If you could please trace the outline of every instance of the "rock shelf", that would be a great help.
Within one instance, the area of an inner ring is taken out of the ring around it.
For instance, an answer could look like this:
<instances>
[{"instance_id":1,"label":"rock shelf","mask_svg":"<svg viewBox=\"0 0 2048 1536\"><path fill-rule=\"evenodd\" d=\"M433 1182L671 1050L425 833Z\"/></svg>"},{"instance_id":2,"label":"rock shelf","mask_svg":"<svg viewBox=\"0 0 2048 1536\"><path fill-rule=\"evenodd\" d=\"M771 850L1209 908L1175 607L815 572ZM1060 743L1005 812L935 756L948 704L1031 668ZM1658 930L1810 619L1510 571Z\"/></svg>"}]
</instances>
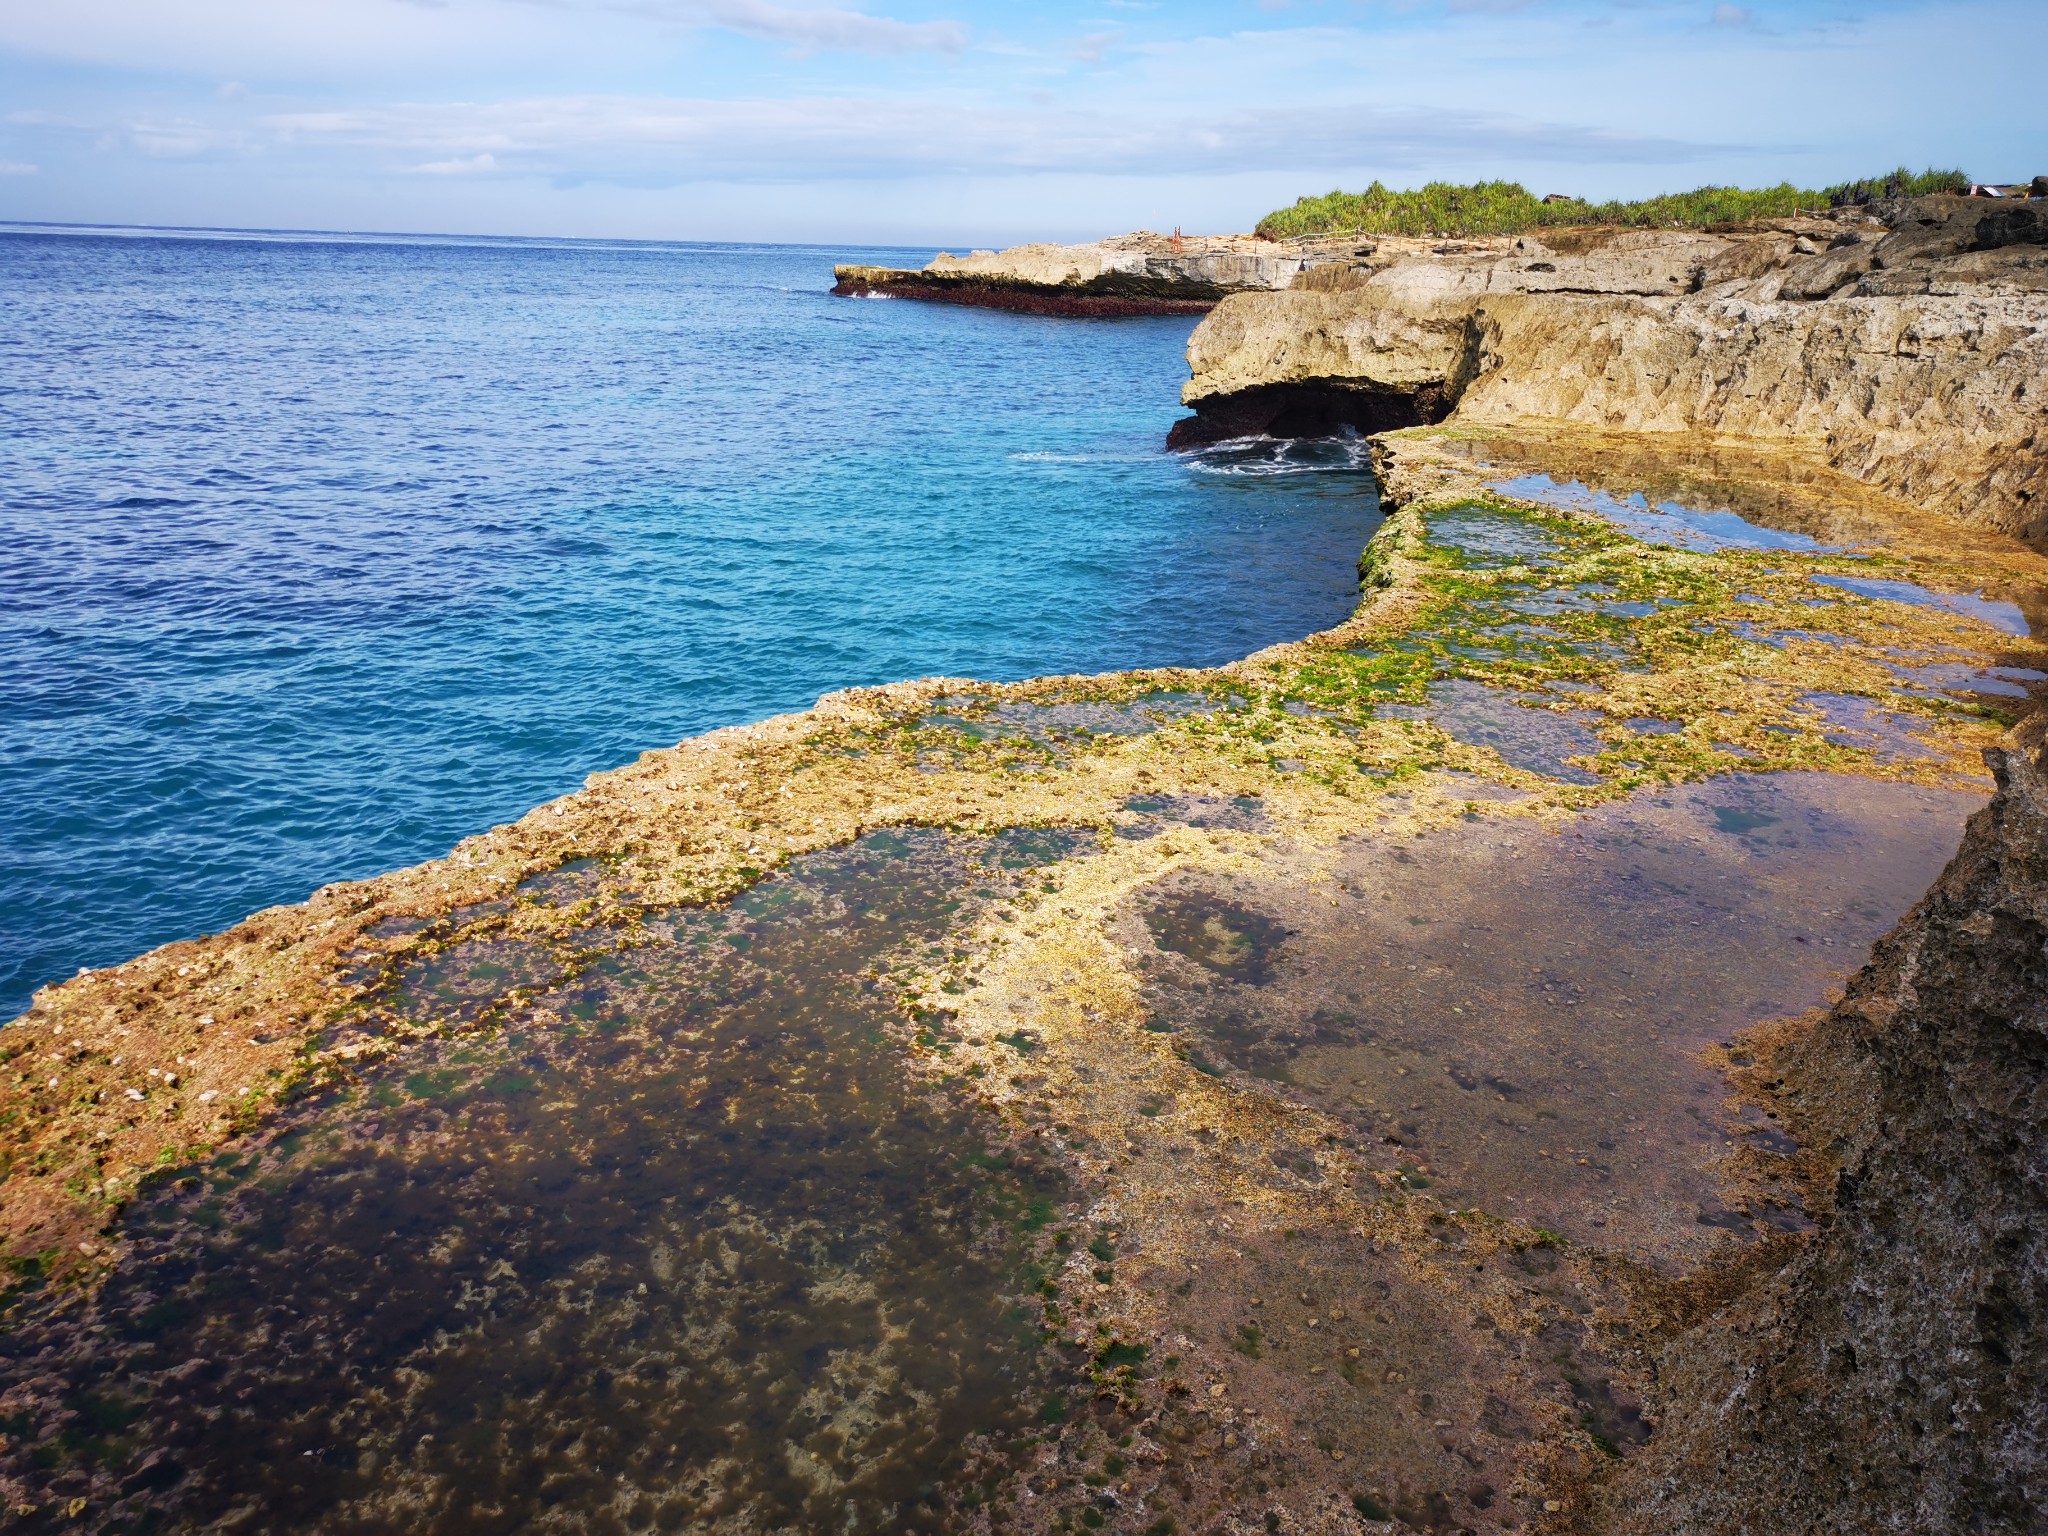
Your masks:
<instances>
[{"instance_id":1,"label":"rock shelf","mask_svg":"<svg viewBox=\"0 0 2048 1536\"><path fill-rule=\"evenodd\" d=\"M977 251L964 258L942 253L923 269L894 269L857 265L836 266L834 293L842 296L911 298L1054 315L1108 317L1206 312L1229 293L1281 289L1315 266L1342 259L1336 252L1296 242L1276 243L1243 236L1177 238L1144 232L1084 245L1028 245L997 252ZM1356 243L1336 248L1348 256Z\"/></svg>"}]
</instances>

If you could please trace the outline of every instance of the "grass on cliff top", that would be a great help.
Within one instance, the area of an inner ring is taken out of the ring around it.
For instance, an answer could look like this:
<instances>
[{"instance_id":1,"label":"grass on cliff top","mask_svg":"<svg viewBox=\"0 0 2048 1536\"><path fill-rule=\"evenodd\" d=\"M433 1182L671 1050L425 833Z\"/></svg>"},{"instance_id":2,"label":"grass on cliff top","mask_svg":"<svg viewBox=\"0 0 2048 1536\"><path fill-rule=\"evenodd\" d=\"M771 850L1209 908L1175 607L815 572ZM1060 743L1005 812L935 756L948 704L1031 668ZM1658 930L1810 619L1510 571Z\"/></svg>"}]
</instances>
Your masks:
<instances>
[{"instance_id":1,"label":"grass on cliff top","mask_svg":"<svg viewBox=\"0 0 2048 1536\"><path fill-rule=\"evenodd\" d=\"M1267 240L1321 234L1428 236L1513 235L1544 227L1597 225L1696 228L1732 221L1780 217L1836 206L1861 205L1882 198L1914 197L1966 189L1970 182L1962 172L1929 170L1915 174L1902 167L1890 173L1817 190L1796 188L1788 183L1760 190L1713 186L1631 202L1592 203L1572 197L1546 201L1516 182L1496 181L1466 185L1432 182L1417 190L1392 191L1376 180L1362 193L1333 191L1320 197L1306 197L1261 219L1256 232Z\"/></svg>"}]
</instances>

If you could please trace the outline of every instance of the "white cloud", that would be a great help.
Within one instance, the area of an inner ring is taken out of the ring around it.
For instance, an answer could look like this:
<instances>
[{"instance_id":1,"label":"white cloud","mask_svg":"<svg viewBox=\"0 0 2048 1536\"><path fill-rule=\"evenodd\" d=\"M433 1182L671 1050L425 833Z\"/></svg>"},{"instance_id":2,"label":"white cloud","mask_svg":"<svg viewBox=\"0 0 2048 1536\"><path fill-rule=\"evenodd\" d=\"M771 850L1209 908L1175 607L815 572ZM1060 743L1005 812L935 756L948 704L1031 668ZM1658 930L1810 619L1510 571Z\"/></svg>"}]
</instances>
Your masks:
<instances>
[{"instance_id":1,"label":"white cloud","mask_svg":"<svg viewBox=\"0 0 2048 1536\"><path fill-rule=\"evenodd\" d=\"M705 23L744 34L787 42L803 51L827 49L886 54L930 50L955 53L967 45L967 29L953 20L912 23L836 8L798 8L773 5L760 0L700 0L681 9Z\"/></svg>"},{"instance_id":2,"label":"white cloud","mask_svg":"<svg viewBox=\"0 0 2048 1536\"><path fill-rule=\"evenodd\" d=\"M219 150L236 150L248 147L246 136L237 130L225 129L190 118L152 118L133 121L127 125L127 136L134 146L148 156L162 158L182 158Z\"/></svg>"},{"instance_id":3,"label":"white cloud","mask_svg":"<svg viewBox=\"0 0 2048 1536\"><path fill-rule=\"evenodd\" d=\"M717 28L790 45L799 55L829 50L879 54L900 54L924 51L958 52L968 44L968 30L955 20L910 23L837 7L795 7L772 4L765 0L522 0L526 4L552 10L605 13Z\"/></svg>"},{"instance_id":4,"label":"white cloud","mask_svg":"<svg viewBox=\"0 0 2048 1536\"><path fill-rule=\"evenodd\" d=\"M823 176L1230 173L1286 166L1301 170L1352 168L1362 164L1425 168L1447 157L1491 155L1564 163L1684 162L1712 148L1666 138L1466 111L1307 107L1196 115L1091 108L1030 112L930 100L824 97L734 100L590 96L479 103L424 104L274 115L264 122L285 144L361 147L431 155L444 162L491 154L499 167L553 176L642 181L810 179Z\"/></svg>"},{"instance_id":5,"label":"white cloud","mask_svg":"<svg viewBox=\"0 0 2048 1536\"><path fill-rule=\"evenodd\" d=\"M15 161L0 161L0 176L30 176L38 174L39 168L35 164Z\"/></svg>"},{"instance_id":6,"label":"white cloud","mask_svg":"<svg viewBox=\"0 0 2048 1536\"><path fill-rule=\"evenodd\" d=\"M413 168L417 173L435 175L460 175L486 173L497 169L498 163L493 154L485 152L467 157L458 157L423 163Z\"/></svg>"},{"instance_id":7,"label":"white cloud","mask_svg":"<svg viewBox=\"0 0 2048 1536\"><path fill-rule=\"evenodd\" d=\"M1091 65L1099 64L1108 50L1122 39L1123 33L1117 30L1106 30L1083 35L1071 45L1069 51L1070 55L1081 62Z\"/></svg>"},{"instance_id":8,"label":"white cloud","mask_svg":"<svg viewBox=\"0 0 2048 1536\"><path fill-rule=\"evenodd\" d=\"M270 78L415 78L513 68L629 70L648 54L669 52L677 28L712 28L786 45L801 56L834 51L873 55L959 52L968 42L968 28L953 19L908 22L846 6L777 4L768 0L404 0L178 0L65 0L60 4L0 4L0 51L116 67L183 71L251 83Z\"/></svg>"}]
</instances>

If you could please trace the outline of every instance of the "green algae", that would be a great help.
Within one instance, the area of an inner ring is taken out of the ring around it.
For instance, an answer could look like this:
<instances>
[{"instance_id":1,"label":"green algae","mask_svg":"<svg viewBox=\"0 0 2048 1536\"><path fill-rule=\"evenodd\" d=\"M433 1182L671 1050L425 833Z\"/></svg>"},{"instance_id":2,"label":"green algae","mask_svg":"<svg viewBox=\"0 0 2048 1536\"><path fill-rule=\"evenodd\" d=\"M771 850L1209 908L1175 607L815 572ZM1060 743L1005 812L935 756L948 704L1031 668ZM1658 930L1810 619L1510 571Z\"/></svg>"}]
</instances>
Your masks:
<instances>
[{"instance_id":1,"label":"green algae","mask_svg":"<svg viewBox=\"0 0 2048 1536\"><path fill-rule=\"evenodd\" d=\"M1473 685L1513 692L1514 702L1589 724L1601 738L1577 756L1582 781L1625 787L1725 770L1738 762L1756 771L1817 767L1869 770L1884 756L1884 746L1846 737L1809 706L1819 694L1868 699L1913 732L1973 718L1998 727L2008 718L1975 698L1942 695L1901 683L1900 664L1969 669L1971 633L1947 615L1911 615L1863 594L1816 601L1815 581L1852 569L1858 582L1882 581L1912 564L1875 554L1652 547L1593 520L1477 498L1414 515L1408 528L1388 527L1389 549L1405 536L1420 600L1399 632L1311 655L1286 682L1288 696L1326 717L1361 722L1439 705L1446 686ZM1426 732L1413 742L1422 767L1451 761ZM1659 721L1654 733L1629 727L1646 715ZM1931 763L1946 760L1939 750L1919 754Z\"/></svg>"},{"instance_id":2,"label":"green algae","mask_svg":"<svg viewBox=\"0 0 2048 1536\"><path fill-rule=\"evenodd\" d=\"M521 1529L567 1501L595 1516L620 1498L660 1525L722 1520L751 1528L924 1529L959 1503L955 1479L998 1477L1045 1383L1065 1369L1045 1352L1030 1295L1066 1185L1057 1168L970 1108L907 1082L893 1069L895 994L872 974L890 953L940 942L963 915L957 886L998 892L1071 844L906 833L816 859L775 889L718 912L673 915L540 994L514 1024L433 1044L357 1086L306 1101L254 1147L171 1175L131 1207L122 1232L133 1257L92 1298L19 1318L0 1342L0 1388L22 1423L0 1462L49 1519L80 1497L114 1518L208 1525L235 1509L297 1529ZM398 982L392 1006L435 1014L472 979L505 969L487 945L473 944ZM557 1025L574 1011L614 1029L576 1038ZM105 1403L123 1404L118 1437Z\"/></svg>"}]
</instances>

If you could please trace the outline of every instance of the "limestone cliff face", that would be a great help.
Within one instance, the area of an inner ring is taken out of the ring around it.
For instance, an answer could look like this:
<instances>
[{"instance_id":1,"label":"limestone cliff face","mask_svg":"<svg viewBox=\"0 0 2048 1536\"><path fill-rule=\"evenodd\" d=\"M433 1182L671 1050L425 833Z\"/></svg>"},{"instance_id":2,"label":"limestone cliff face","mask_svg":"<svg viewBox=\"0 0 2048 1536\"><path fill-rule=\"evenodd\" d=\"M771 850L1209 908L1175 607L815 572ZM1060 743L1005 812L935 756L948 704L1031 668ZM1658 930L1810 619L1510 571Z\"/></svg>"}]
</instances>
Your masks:
<instances>
[{"instance_id":1,"label":"limestone cliff face","mask_svg":"<svg viewBox=\"0 0 2048 1536\"><path fill-rule=\"evenodd\" d=\"M1141 233L1076 245L1034 244L958 257L943 252L922 270L845 266L835 268L835 292L844 296L884 295L1057 314L1100 315L1205 311L1229 293L1282 289L1324 258L1303 245L1283 245L1240 236L1178 239Z\"/></svg>"},{"instance_id":2,"label":"limestone cliff face","mask_svg":"<svg viewBox=\"0 0 2048 1536\"><path fill-rule=\"evenodd\" d=\"M1796 236L1779 232L1743 237L1637 230L1554 231L1545 239L1527 238L1441 254L1418 241L1347 265L1325 263L1304 273L1286 292L1243 297L1220 307L1189 341L1193 377L1183 394L1189 404L1257 387L1337 380L1393 389L1456 377L1472 347L1471 320L1486 306L1508 296L1536 293L1662 298L1760 275L1793 255Z\"/></svg>"},{"instance_id":3,"label":"limestone cliff face","mask_svg":"<svg viewBox=\"0 0 2048 1536\"><path fill-rule=\"evenodd\" d=\"M1222 304L1196 331L1188 344L1193 377L1182 393L1186 404L1197 405L1258 388L1340 381L1362 387L1408 390L1447 381L1458 373L1471 346L1470 325L1475 306L1472 297L1432 292L1422 283L1404 282L1399 272L1375 274L1356 286L1338 290L1307 288Z\"/></svg>"},{"instance_id":4,"label":"limestone cliff face","mask_svg":"<svg viewBox=\"0 0 2048 1536\"><path fill-rule=\"evenodd\" d=\"M1635 432L1676 432L1792 444L1884 491L1956 517L2048 545L2048 206L1936 197L1915 205L1895 230L1781 227L1730 235L1642 231L1567 231L1478 255L1413 255L1381 269L1319 270L1288 291L1227 298L1193 335L1185 400L1199 412L1180 440L1287 429L1288 419L1380 426L1457 417L1486 422L1553 420ZM1351 397L1372 401L1371 410L1346 414ZM1324 398L1320 416L1302 402Z\"/></svg>"},{"instance_id":5,"label":"limestone cliff face","mask_svg":"<svg viewBox=\"0 0 2048 1536\"><path fill-rule=\"evenodd\" d=\"M2048 299L1987 294L1979 296L1851 297L1818 304L1731 298L1657 302L1584 296L1512 295L1476 308L1451 375L1460 417L1486 421L1553 419L1638 432L1700 432L1746 439L1798 439L1832 465L1904 500L2043 544L2048 532Z\"/></svg>"},{"instance_id":6,"label":"limestone cliff face","mask_svg":"<svg viewBox=\"0 0 2048 1536\"><path fill-rule=\"evenodd\" d=\"M1843 1142L1833 1211L1813 1245L1776 1277L1667 1349L1661 1369L1659 1430L1607 1491L1606 1529L1631 1536L1733 1536L1737 1533L2039 1533L2048 1509L2048 997L2048 753L2038 716L1991 759L2000 787L1936 886L1885 941L1814 1035L1784 1046L1759 1069L1808 1136L1834 1134Z\"/></svg>"}]
</instances>

